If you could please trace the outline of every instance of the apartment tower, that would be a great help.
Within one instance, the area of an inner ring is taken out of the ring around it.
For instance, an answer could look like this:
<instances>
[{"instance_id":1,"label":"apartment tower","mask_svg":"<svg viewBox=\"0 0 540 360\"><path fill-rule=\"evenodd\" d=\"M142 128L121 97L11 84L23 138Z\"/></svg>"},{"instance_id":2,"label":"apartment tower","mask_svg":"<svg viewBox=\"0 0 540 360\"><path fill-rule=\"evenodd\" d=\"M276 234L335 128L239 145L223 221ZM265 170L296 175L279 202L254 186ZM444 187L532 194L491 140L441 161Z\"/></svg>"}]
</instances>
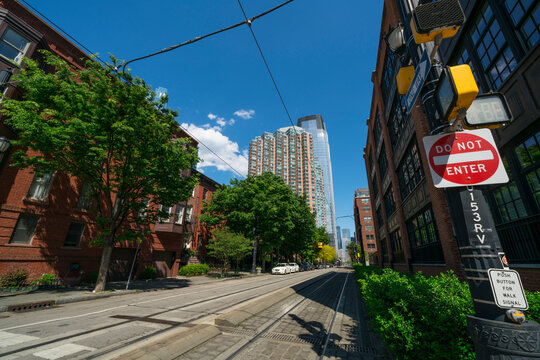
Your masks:
<instances>
[{"instance_id":1,"label":"apartment tower","mask_svg":"<svg viewBox=\"0 0 540 360\"><path fill-rule=\"evenodd\" d=\"M312 134L299 127L283 127L272 133L266 132L250 141L248 174L254 176L260 175L265 172L271 172L281 177L291 188L295 193L305 195L308 204L316 215L316 222L318 227L322 226L327 227L323 170L314 155Z\"/></svg>"},{"instance_id":2,"label":"apartment tower","mask_svg":"<svg viewBox=\"0 0 540 360\"><path fill-rule=\"evenodd\" d=\"M328 136L324 121L321 115L311 115L302 117L297 120L297 125L310 133L313 137L313 147L315 156L322 168L324 177L324 190L326 202L325 206L327 223L326 227L331 239L330 245L337 249L337 238L336 221L334 199L333 184L332 169Z\"/></svg>"}]
</instances>

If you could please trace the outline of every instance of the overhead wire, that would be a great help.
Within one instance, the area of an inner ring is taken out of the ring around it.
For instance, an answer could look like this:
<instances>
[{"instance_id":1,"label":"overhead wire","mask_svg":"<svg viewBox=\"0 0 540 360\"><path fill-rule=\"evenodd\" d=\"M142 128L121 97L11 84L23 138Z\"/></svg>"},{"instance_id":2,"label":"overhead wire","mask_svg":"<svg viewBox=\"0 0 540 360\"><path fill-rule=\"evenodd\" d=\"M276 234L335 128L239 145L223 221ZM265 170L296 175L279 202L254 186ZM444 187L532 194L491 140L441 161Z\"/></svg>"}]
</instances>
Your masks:
<instances>
[{"instance_id":1,"label":"overhead wire","mask_svg":"<svg viewBox=\"0 0 540 360\"><path fill-rule=\"evenodd\" d=\"M296 135L298 135L296 129L286 105L270 68L259 43L253 30L251 25L254 18L248 20L247 16L241 3L240 0L237 0L246 22L256 45L270 77L284 109ZM280 7L283 6L288 3L289 3L295 0L290 0L278 6ZM259 15L259 17L263 15Z\"/></svg>"}]
</instances>

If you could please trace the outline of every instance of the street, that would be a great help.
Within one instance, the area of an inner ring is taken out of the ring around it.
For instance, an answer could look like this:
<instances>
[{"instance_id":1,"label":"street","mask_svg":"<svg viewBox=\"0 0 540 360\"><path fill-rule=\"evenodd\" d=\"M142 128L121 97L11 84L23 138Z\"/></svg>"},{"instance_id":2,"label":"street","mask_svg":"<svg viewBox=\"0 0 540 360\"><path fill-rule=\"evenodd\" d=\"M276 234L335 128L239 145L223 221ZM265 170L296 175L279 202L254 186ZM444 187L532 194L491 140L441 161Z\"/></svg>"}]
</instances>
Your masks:
<instances>
[{"instance_id":1,"label":"street","mask_svg":"<svg viewBox=\"0 0 540 360\"><path fill-rule=\"evenodd\" d=\"M242 306L250 306L267 294L292 286L296 293L258 313L235 327L218 326L219 334L182 355L180 359L249 358L318 358L323 348L328 358L375 358L381 348L380 342L368 331L365 313L360 303L353 275L348 269L325 269L280 276L265 275L236 280L198 285L186 288L139 293L67 304L43 310L18 313L2 313L0 332L0 357L7 359L43 359L134 358L133 350L147 358L151 357L152 343L159 340L166 352L167 345L200 324L208 324L215 328L214 319ZM171 352L166 358L178 358L178 354L171 345ZM327 330L332 326L331 337L327 340Z\"/></svg>"}]
</instances>

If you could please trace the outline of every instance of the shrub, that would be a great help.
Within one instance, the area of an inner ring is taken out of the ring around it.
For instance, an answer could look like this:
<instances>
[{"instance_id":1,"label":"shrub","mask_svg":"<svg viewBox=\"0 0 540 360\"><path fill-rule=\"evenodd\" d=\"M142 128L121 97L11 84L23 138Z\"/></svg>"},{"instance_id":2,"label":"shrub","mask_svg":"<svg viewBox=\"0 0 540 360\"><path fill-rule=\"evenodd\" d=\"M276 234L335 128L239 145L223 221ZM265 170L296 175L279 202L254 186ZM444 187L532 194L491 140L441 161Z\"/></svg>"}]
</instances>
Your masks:
<instances>
[{"instance_id":1,"label":"shrub","mask_svg":"<svg viewBox=\"0 0 540 360\"><path fill-rule=\"evenodd\" d=\"M532 320L540 323L540 292L534 292L526 291L527 300L529 305L529 308L527 312L526 310L526 317L528 320Z\"/></svg>"},{"instance_id":2,"label":"shrub","mask_svg":"<svg viewBox=\"0 0 540 360\"><path fill-rule=\"evenodd\" d=\"M427 278L420 273L412 276L408 276L389 269L379 270L355 267L356 274L365 278L358 279L374 330L380 334L385 343L399 359L474 359L473 343L467 333L466 324L466 314L473 313L473 306L467 284L462 282L451 272L435 277Z\"/></svg>"},{"instance_id":3,"label":"shrub","mask_svg":"<svg viewBox=\"0 0 540 360\"><path fill-rule=\"evenodd\" d=\"M6 273L0 275L0 288L17 288L22 287L27 284L28 273L25 269L15 269L6 272Z\"/></svg>"},{"instance_id":4,"label":"shrub","mask_svg":"<svg viewBox=\"0 0 540 360\"><path fill-rule=\"evenodd\" d=\"M206 264L189 264L191 265L186 265L179 269L178 275L183 276L198 275L202 275L207 274L210 269L210 267Z\"/></svg>"},{"instance_id":5,"label":"shrub","mask_svg":"<svg viewBox=\"0 0 540 360\"><path fill-rule=\"evenodd\" d=\"M144 269L142 274L141 277L143 279L155 279L157 276L157 271L155 267L149 266Z\"/></svg>"},{"instance_id":6,"label":"shrub","mask_svg":"<svg viewBox=\"0 0 540 360\"><path fill-rule=\"evenodd\" d=\"M55 274L51 274L45 273L46 274L42 274L42 275L38 281L38 284L41 285L55 285L57 280L57 279Z\"/></svg>"}]
</instances>

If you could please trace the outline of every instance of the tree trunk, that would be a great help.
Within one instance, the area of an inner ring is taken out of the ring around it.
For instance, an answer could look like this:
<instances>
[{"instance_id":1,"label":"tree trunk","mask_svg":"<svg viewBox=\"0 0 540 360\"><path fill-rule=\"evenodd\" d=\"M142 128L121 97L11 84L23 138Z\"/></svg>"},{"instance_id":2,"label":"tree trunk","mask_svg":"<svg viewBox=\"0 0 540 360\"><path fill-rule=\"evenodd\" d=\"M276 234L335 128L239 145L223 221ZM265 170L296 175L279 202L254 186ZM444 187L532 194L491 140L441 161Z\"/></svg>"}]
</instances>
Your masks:
<instances>
[{"instance_id":1,"label":"tree trunk","mask_svg":"<svg viewBox=\"0 0 540 360\"><path fill-rule=\"evenodd\" d=\"M108 271L112 254L114 241L113 240L114 235L114 231L112 231L105 240L103 245L103 249L99 271L98 276L95 287L94 292L101 292L105 290L107 278Z\"/></svg>"},{"instance_id":2,"label":"tree trunk","mask_svg":"<svg viewBox=\"0 0 540 360\"><path fill-rule=\"evenodd\" d=\"M253 230L253 237L254 239L253 244L253 248L252 267L251 272L252 274L256 274L256 267L257 251L257 247L258 243L256 233L256 227L254 227Z\"/></svg>"}]
</instances>

